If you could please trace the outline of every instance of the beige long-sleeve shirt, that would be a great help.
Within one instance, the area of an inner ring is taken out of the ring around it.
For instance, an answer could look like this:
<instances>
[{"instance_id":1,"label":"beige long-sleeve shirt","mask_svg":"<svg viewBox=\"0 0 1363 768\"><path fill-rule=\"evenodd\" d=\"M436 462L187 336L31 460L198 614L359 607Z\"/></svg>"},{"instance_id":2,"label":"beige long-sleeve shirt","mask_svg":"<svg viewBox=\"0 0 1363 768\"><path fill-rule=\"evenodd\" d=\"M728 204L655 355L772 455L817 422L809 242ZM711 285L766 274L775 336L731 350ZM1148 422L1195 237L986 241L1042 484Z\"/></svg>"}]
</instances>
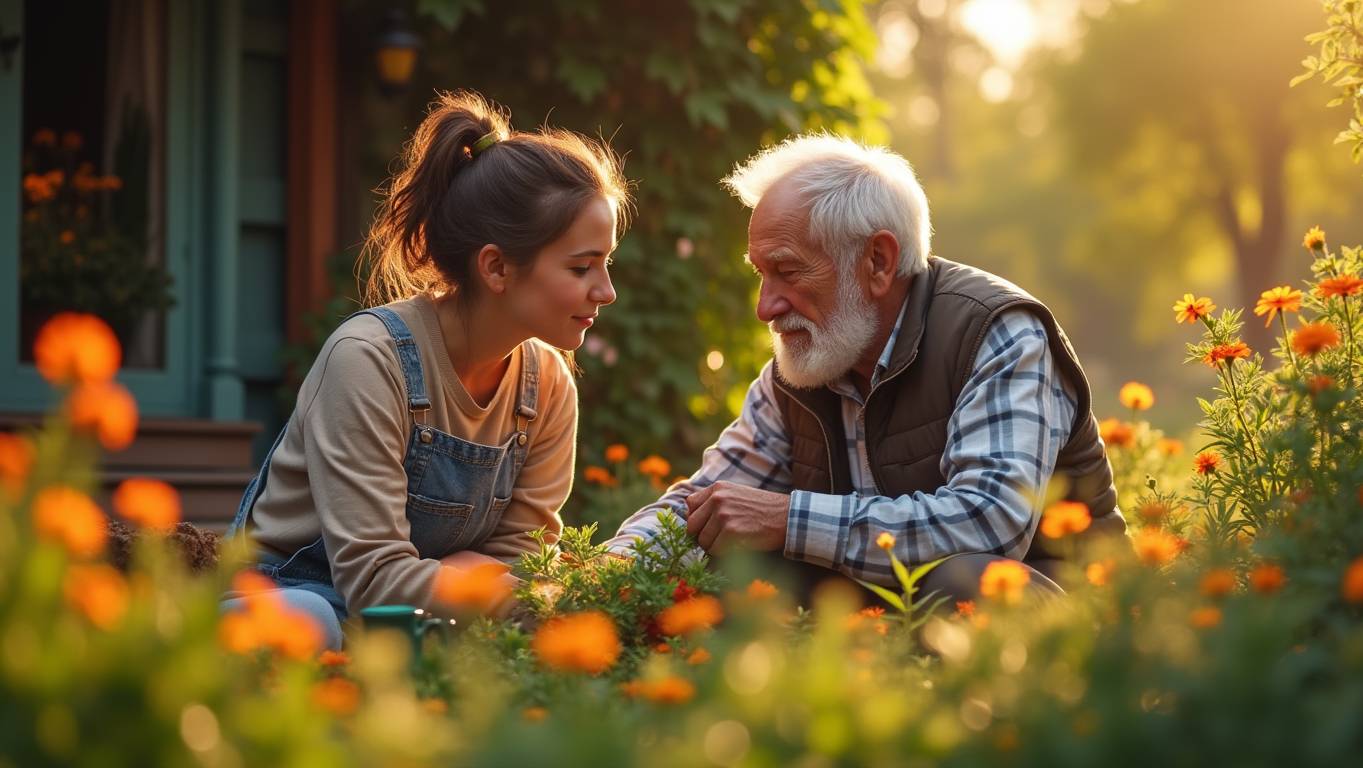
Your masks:
<instances>
[{"instance_id":1,"label":"beige long-sleeve shirt","mask_svg":"<svg viewBox=\"0 0 1363 768\"><path fill-rule=\"evenodd\" d=\"M402 465L413 426L394 341L378 317L363 315L347 320L326 342L302 385L296 407L272 460L265 488L254 507L250 529L256 543L278 554L288 555L322 537L336 587L351 612L377 604L409 604L430 609L439 560L421 558L411 541L406 513L407 477ZM539 547L527 534L543 526L555 542L563 524L558 513L571 488L576 438L577 392L572 376L559 352L534 339L529 346L539 357L538 416L528 424L528 454L501 521L477 551L509 563ZM523 348L516 348L501 383L486 408L475 403L453 370L431 298L422 296L388 305L407 323L419 349L431 409L422 422L471 442L501 446L514 429Z\"/></svg>"}]
</instances>

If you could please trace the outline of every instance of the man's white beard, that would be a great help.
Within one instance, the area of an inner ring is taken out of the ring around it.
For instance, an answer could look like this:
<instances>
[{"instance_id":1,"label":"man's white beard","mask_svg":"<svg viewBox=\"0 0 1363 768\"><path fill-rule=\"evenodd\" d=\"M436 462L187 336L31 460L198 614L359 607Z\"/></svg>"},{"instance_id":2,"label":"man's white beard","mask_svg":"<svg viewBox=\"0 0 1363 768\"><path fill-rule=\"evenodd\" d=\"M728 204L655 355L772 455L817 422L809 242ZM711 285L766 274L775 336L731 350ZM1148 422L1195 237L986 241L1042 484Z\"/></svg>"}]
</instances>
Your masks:
<instances>
[{"instance_id":1,"label":"man's white beard","mask_svg":"<svg viewBox=\"0 0 1363 768\"><path fill-rule=\"evenodd\" d=\"M841 377L852 369L876 334L877 320L874 305L861 296L854 276L839 274L838 303L822 328L793 310L769 322L775 356L782 378L796 388L811 389L825 385ZM808 339L793 342L784 338L779 331L808 331Z\"/></svg>"}]
</instances>

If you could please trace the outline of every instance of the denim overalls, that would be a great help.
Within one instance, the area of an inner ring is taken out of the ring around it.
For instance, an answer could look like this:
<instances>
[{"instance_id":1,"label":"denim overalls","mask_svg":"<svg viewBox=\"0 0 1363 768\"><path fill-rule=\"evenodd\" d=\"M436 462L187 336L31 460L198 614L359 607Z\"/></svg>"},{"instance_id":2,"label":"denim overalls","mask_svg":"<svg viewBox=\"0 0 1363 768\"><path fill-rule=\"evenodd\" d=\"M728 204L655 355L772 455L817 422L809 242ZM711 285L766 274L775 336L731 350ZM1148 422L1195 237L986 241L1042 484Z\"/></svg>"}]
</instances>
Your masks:
<instances>
[{"instance_id":1,"label":"denim overalls","mask_svg":"<svg viewBox=\"0 0 1363 768\"><path fill-rule=\"evenodd\" d=\"M379 306L351 315L370 314L381 320L396 343L409 408L414 422L403 464L408 479L406 513L410 526L410 538L421 558L434 559L477 547L494 531L509 502L511 493L528 453L528 423L536 417L538 381L538 357L529 342L523 343L515 429L501 445L489 446L470 442L422 423L430 409L419 351L407 325L393 310ZM348 615L346 603L334 586L322 537L286 557L262 552L256 569L273 579L287 593L302 591L311 595L291 594L289 602L322 619L329 646L339 647L340 624ZM241 535L256 501L265 488L272 456L284 437L287 425L277 438L256 477L249 484L227 535ZM329 606L333 615L327 615L319 596Z\"/></svg>"}]
</instances>

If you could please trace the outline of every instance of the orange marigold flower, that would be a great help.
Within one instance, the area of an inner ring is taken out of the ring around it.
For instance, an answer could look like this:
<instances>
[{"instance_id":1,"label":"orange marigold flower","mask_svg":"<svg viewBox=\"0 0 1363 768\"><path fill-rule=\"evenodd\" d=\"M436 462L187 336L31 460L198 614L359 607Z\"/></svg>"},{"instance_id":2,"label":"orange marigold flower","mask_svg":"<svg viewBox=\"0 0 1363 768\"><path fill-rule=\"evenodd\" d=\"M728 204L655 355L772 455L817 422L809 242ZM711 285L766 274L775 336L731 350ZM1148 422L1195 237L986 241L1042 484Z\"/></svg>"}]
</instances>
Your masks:
<instances>
[{"instance_id":1,"label":"orange marigold flower","mask_svg":"<svg viewBox=\"0 0 1363 768\"><path fill-rule=\"evenodd\" d=\"M1140 382L1130 381L1123 385L1119 391L1119 400L1123 406L1133 410L1140 411L1146 410L1152 407L1154 402L1153 390L1148 386Z\"/></svg>"},{"instance_id":2,"label":"orange marigold flower","mask_svg":"<svg viewBox=\"0 0 1363 768\"><path fill-rule=\"evenodd\" d=\"M1158 451L1165 456L1170 457L1182 454L1184 450L1184 445L1182 441L1172 438L1161 438L1157 444Z\"/></svg>"},{"instance_id":3,"label":"orange marigold flower","mask_svg":"<svg viewBox=\"0 0 1363 768\"><path fill-rule=\"evenodd\" d=\"M626 444L617 443L608 446L605 450L605 460L610 463L621 463L627 460L629 455L629 450Z\"/></svg>"},{"instance_id":4,"label":"orange marigold flower","mask_svg":"<svg viewBox=\"0 0 1363 768\"><path fill-rule=\"evenodd\" d=\"M1346 602L1357 604L1363 604L1363 556L1359 556L1353 560L1346 569L1341 582L1341 595Z\"/></svg>"},{"instance_id":5,"label":"orange marigold flower","mask_svg":"<svg viewBox=\"0 0 1363 768\"><path fill-rule=\"evenodd\" d=\"M1091 516L1088 508L1085 503L1074 501L1060 501L1051 505L1044 510L1040 525L1041 533L1048 538L1058 539L1067 535L1080 533L1088 528L1091 523Z\"/></svg>"},{"instance_id":6,"label":"orange marigold flower","mask_svg":"<svg viewBox=\"0 0 1363 768\"><path fill-rule=\"evenodd\" d=\"M81 384L69 397L67 404L70 421L74 428L95 434L102 446L109 451L119 451L131 444L136 435L138 416L136 401L122 385L111 381Z\"/></svg>"},{"instance_id":7,"label":"orange marigold flower","mask_svg":"<svg viewBox=\"0 0 1363 768\"><path fill-rule=\"evenodd\" d=\"M423 710L432 715L439 716L446 715L449 709L449 705L447 701L441 698L433 697L424 697L420 699L420 704Z\"/></svg>"},{"instance_id":8,"label":"orange marigold flower","mask_svg":"<svg viewBox=\"0 0 1363 768\"><path fill-rule=\"evenodd\" d=\"M1254 590L1262 594L1269 594L1279 591L1286 582L1285 570L1276 564L1268 563L1260 563L1249 572L1249 582Z\"/></svg>"},{"instance_id":9,"label":"orange marigold flower","mask_svg":"<svg viewBox=\"0 0 1363 768\"><path fill-rule=\"evenodd\" d=\"M1267 328L1278 313L1298 312L1303 295L1301 291L1286 285L1282 285L1263 292L1254 309L1254 314L1258 316L1267 315L1265 324Z\"/></svg>"},{"instance_id":10,"label":"orange marigold flower","mask_svg":"<svg viewBox=\"0 0 1363 768\"><path fill-rule=\"evenodd\" d=\"M1315 289L1315 293L1321 298L1353 296L1363 292L1363 278L1348 274L1322 279Z\"/></svg>"},{"instance_id":11,"label":"orange marigold flower","mask_svg":"<svg viewBox=\"0 0 1363 768\"><path fill-rule=\"evenodd\" d=\"M617 660L622 650L615 625L604 613L592 611L554 617L541 626L532 639L531 648L542 664L557 670L598 674L610 668Z\"/></svg>"},{"instance_id":12,"label":"orange marigold flower","mask_svg":"<svg viewBox=\"0 0 1363 768\"><path fill-rule=\"evenodd\" d=\"M1192 323L1211 314L1216 308L1211 299L1206 297L1194 298L1192 293L1185 293L1184 297L1173 306L1177 322L1181 323L1185 322Z\"/></svg>"},{"instance_id":13,"label":"orange marigold flower","mask_svg":"<svg viewBox=\"0 0 1363 768\"><path fill-rule=\"evenodd\" d=\"M1184 547L1179 538L1158 528L1151 528L1147 527L1137 532L1133 539L1133 546L1138 557L1143 563L1153 566L1165 564L1177 557Z\"/></svg>"},{"instance_id":14,"label":"orange marigold flower","mask_svg":"<svg viewBox=\"0 0 1363 768\"><path fill-rule=\"evenodd\" d=\"M1248 358L1252 352L1244 342L1238 342L1214 345L1203 358L1203 362L1209 366L1215 368L1223 361L1232 361L1236 359Z\"/></svg>"},{"instance_id":15,"label":"orange marigold flower","mask_svg":"<svg viewBox=\"0 0 1363 768\"><path fill-rule=\"evenodd\" d=\"M302 661L315 658L322 648L324 639L320 626L311 616L287 605L271 579L255 571L242 571L235 575L232 582L232 590L240 594L244 604L242 609L222 616L219 623L219 640L224 647L235 653L248 653L260 650L269 650L289 658Z\"/></svg>"},{"instance_id":16,"label":"orange marigold flower","mask_svg":"<svg viewBox=\"0 0 1363 768\"><path fill-rule=\"evenodd\" d=\"M1137 516L1148 525L1159 525L1171 512L1171 508L1165 503L1157 500L1153 500L1139 506L1136 511Z\"/></svg>"},{"instance_id":17,"label":"orange marigold flower","mask_svg":"<svg viewBox=\"0 0 1363 768\"><path fill-rule=\"evenodd\" d=\"M1099 424L1100 437L1105 445L1112 447L1128 447L1134 444L1135 430L1130 424L1115 418L1105 418Z\"/></svg>"},{"instance_id":18,"label":"orange marigold flower","mask_svg":"<svg viewBox=\"0 0 1363 768\"><path fill-rule=\"evenodd\" d=\"M59 242L65 245L69 245L75 241L76 237L75 233L70 230L63 230L59 235Z\"/></svg>"},{"instance_id":19,"label":"orange marigold flower","mask_svg":"<svg viewBox=\"0 0 1363 768\"><path fill-rule=\"evenodd\" d=\"M1199 588L1201 593L1205 596L1213 598L1220 598L1234 591L1236 584L1235 574L1230 570L1223 568L1215 568L1208 571L1201 579Z\"/></svg>"},{"instance_id":20,"label":"orange marigold flower","mask_svg":"<svg viewBox=\"0 0 1363 768\"><path fill-rule=\"evenodd\" d=\"M56 315L44 324L37 334L34 345L34 360L39 373L52 384L65 384L71 382L101 382L111 380L121 364L121 348L115 334L104 321L94 315L65 312Z\"/></svg>"},{"instance_id":21,"label":"orange marigold flower","mask_svg":"<svg viewBox=\"0 0 1363 768\"><path fill-rule=\"evenodd\" d=\"M719 601L711 595L698 595L673 604L658 614L657 621L661 634L669 636L683 636L702 630L709 630L723 619L723 610Z\"/></svg>"},{"instance_id":22,"label":"orange marigold flower","mask_svg":"<svg viewBox=\"0 0 1363 768\"><path fill-rule=\"evenodd\" d=\"M104 514L90 497L80 491L64 486L53 486L41 490L34 499L32 506L35 530L41 537L61 544L74 556L85 558L97 556L103 551L107 538L107 522Z\"/></svg>"},{"instance_id":23,"label":"orange marigold flower","mask_svg":"<svg viewBox=\"0 0 1363 768\"><path fill-rule=\"evenodd\" d=\"M34 146L47 147L52 147L56 145L57 141L57 134L51 129L43 128L36 131L33 136L32 141Z\"/></svg>"},{"instance_id":24,"label":"orange marigold flower","mask_svg":"<svg viewBox=\"0 0 1363 768\"><path fill-rule=\"evenodd\" d=\"M319 664L324 667L342 667L348 665L350 661L349 655L342 651L328 650L323 650L318 659Z\"/></svg>"},{"instance_id":25,"label":"orange marigold flower","mask_svg":"<svg viewBox=\"0 0 1363 768\"><path fill-rule=\"evenodd\" d=\"M1204 451L1197 454L1194 458L1194 468L1197 473L1203 475L1209 475L1218 471L1221 461L1221 457L1215 451Z\"/></svg>"},{"instance_id":26,"label":"orange marigold flower","mask_svg":"<svg viewBox=\"0 0 1363 768\"><path fill-rule=\"evenodd\" d=\"M654 478L659 479L671 473L671 467L669 461L655 454L646 457L639 462L637 466L639 471L643 474Z\"/></svg>"},{"instance_id":27,"label":"orange marigold flower","mask_svg":"<svg viewBox=\"0 0 1363 768\"><path fill-rule=\"evenodd\" d=\"M618 485L618 481L608 469L599 466L589 465L583 469L583 477L586 482L607 487L612 487Z\"/></svg>"},{"instance_id":28,"label":"orange marigold flower","mask_svg":"<svg viewBox=\"0 0 1363 768\"><path fill-rule=\"evenodd\" d=\"M876 539L876 545L883 550L888 551L894 547L896 541L894 535L888 532L881 532Z\"/></svg>"},{"instance_id":29,"label":"orange marigold flower","mask_svg":"<svg viewBox=\"0 0 1363 768\"><path fill-rule=\"evenodd\" d=\"M1189 616L1189 621L1192 626L1199 629L1209 629L1219 625L1222 619L1222 613L1220 609L1214 606L1204 606L1193 610Z\"/></svg>"},{"instance_id":30,"label":"orange marigold flower","mask_svg":"<svg viewBox=\"0 0 1363 768\"><path fill-rule=\"evenodd\" d=\"M172 531L181 520L181 506L179 494L173 487L163 481L147 478L131 478L121 482L112 495L112 506L122 517L144 528L164 532Z\"/></svg>"},{"instance_id":31,"label":"orange marigold flower","mask_svg":"<svg viewBox=\"0 0 1363 768\"><path fill-rule=\"evenodd\" d=\"M352 681L342 677L331 677L314 684L312 691L312 701L318 708L338 716L345 717L353 714L358 710L360 702L360 691L358 685Z\"/></svg>"},{"instance_id":32,"label":"orange marigold flower","mask_svg":"<svg viewBox=\"0 0 1363 768\"><path fill-rule=\"evenodd\" d=\"M976 612L976 606L973 600L967 600L963 601L957 601L955 605L956 611L958 615L967 618L974 616Z\"/></svg>"},{"instance_id":33,"label":"orange marigold flower","mask_svg":"<svg viewBox=\"0 0 1363 768\"><path fill-rule=\"evenodd\" d=\"M1112 575L1115 569L1115 560L1108 558L1101 561L1096 561L1088 565L1085 570L1085 576L1088 582L1094 586L1100 587L1105 586L1110 583Z\"/></svg>"},{"instance_id":34,"label":"orange marigold flower","mask_svg":"<svg viewBox=\"0 0 1363 768\"><path fill-rule=\"evenodd\" d=\"M118 624L126 613L129 601L129 588L121 572L106 564L75 564L68 569L63 582L63 592L67 603L83 615L95 626L103 630L110 630Z\"/></svg>"},{"instance_id":35,"label":"orange marigold flower","mask_svg":"<svg viewBox=\"0 0 1363 768\"><path fill-rule=\"evenodd\" d=\"M1328 320L1303 324L1291 337L1291 341L1293 348L1299 355L1314 356L1324 350L1338 345L1340 338L1338 331Z\"/></svg>"},{"instance_id":36,"label":"orange marigold flower","mask_svg":"<svg viewBox=\"0 0 1363 768\"><path fill-rule=\"evenodd\" d=\"M35 450L32 443L27 437L6 432L0 432L0 499L7 498L15 501L22 492L34 462Z\"/></svg>"},{"instance_id":37,"label":"orange marigold flower","mask_svg":"<svg viewBox=\"0 0 1363 768\"><path fill-rule=\"evenodd\" d=\"M56 197L56 189L45 177L35 174L26 174L22 181L22 187L25 194L31 202L37 204L47 202Z\"/></svg>"},{"instance_id":38,"label":"orange marigold flower","mask_svg":"<svg viewBox=\"0 0 1363 768\"><path fill-rule=\"evenodd\" d=\"M114 191L121 190L123 183L120 177L113 175L103 177L103 182L102 186L107 190Z\"/></svg>"},{"instance_id":39,"label":"orange marigold flower","mask_svg":"<svg viewBox=\"0 0 1363 768\"><path fill-rule=\"evenodd\" d=\"M449 566L442 566L438 571L433 592L435 599L457 609L487 614L493 613L511 592L514 584L514 578L509 576L510 567L500 562L489 562L465 569L459 569Z\"/></svg>"},{"instance_id":40,"label":"orange marigold flower","mask_svg":"<svg viewBox=\"0 0 1363 768\"><path fill-rule=\"evenodd\" d=\"M546 719L549 714L547 708L540 706L531 706L522 710L521 715L524 720L528 722L540 722Z\"/></svg>"},{"instance_id":41,"label":"orange marigold flower","mask_svg":"<svg viewBox=\"0 0 1363 768\"><path fill-rule=\"evenodd\" d=\"M980 594L985 597L999 600L1007 604L1018 604L1022 599L1024 590L1030 579L1030 574L1027 568L1019 562L1011 560L999 560L988 563L982 575L980 582Z\"/></svg>"},{"instance_id":42,"label":"orange marigold flower","mask_svg":"<svg viewBox=\"0 0 1363 768\"><path fill-rule=\"evenodd\" d=\"M1322 250L1325 245L1325 234L1319 226L1313 226L1305 234L1302 242L1303 246L1309 250L1314 251Z\"/></svg>"},{"instance_id":43,"label":"orange marigold flower","mask_svg":"<svg viewBox=\"0 0 1363 768\"><path fill-rule=\"evenodd\" d=\"M746 590L747 597L753 600L765 600L773 597L778 594L778 590L776 586L770 582L759 579L754 579L748 586Z\"/></svg>"},{"instance_id":44,"label":"orange marigold flower","mask_svg":"<svg viewBox=\"0 0 1363 768\"><path fill-rule=\"evenodd\" d=\"M77 151L82 148L84 141L83 137L79 132L72 130L68 130L62 134L62 144L63 148L73 151Z\"/></svg>"},{"instance_id":45,"label":"orange marigold flower","mask_svg":"<svg viewBox=\"0 0 1363 768\"><path fill-rule=\"evenodd\" d=\"M1307 384L1308 391L1313 395L1318 395L1332 388L1335 384L1335 380L1330 376L1323 374L1317 374L1308 379Z\"/></svg>"},{"instance_id":46,"label":"orange marigold flower","mask_svg":"<svg viewBox=\"0 0 1363 768\"><path fill-rule=\"evenodd\" d=\"M669 676L658 680L635 680L622 684L621 689L626 696L643 699L662 704L674 704L683 703L691 699L695 693L694 685L683 677Z\"/></svg>"},{"instance_id":47,"label":"orange marigold flower","mask_svg":"<svg viewBox=\"0 0 1363 768\"><path fill-rule=\"evenodd\" d=\"M704 664L710 661L713 658L709 651L704 648L696 648L687 658L687 664L692 666Z\"/></svg>"}]
</instances>

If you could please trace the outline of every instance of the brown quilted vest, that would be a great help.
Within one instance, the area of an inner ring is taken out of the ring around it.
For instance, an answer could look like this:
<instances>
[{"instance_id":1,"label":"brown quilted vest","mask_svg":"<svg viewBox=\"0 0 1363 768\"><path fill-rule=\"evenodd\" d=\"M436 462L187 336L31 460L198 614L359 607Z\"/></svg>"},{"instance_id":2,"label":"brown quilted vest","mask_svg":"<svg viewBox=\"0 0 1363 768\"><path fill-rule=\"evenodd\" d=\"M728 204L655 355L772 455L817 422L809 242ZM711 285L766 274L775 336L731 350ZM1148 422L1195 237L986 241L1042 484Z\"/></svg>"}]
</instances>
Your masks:
<instances>
[{"instance_id":1,"label":"brown quilted vest","mask_svg":"<svg viewBox=\"0 0 1363 768\"><path fill-rule=\"evenodd\" d=\"M1094 521L1079 541L1125 532L1125 522L1116 507L1116 490L1091 407L1089 386L1072 347L1049 310L1042 303L1008 281L978 269L933 256L927 272L913 278L901 329L886 373L868 395L865 414L868 460L879 494L894 497L919 491L931 494L946 483L939 466L947 443L947 426L992 320L1004 311L1021 307L1030 311L1044 324L1055 361L1078 395L1077 411L1069 439L1060 452L1054 477L1068 479L1067 498L1087 504ZM825 387L809 390L788 386L774 365L775 397L790 438L793 484L796 489L835 494L853 493L841 415L840 396ZM1037 533L1027 552L1026 560L1063 557L1066 550ZM1036 534L1036 524L1021 536Z\"/></svg>"}]
</instances>

